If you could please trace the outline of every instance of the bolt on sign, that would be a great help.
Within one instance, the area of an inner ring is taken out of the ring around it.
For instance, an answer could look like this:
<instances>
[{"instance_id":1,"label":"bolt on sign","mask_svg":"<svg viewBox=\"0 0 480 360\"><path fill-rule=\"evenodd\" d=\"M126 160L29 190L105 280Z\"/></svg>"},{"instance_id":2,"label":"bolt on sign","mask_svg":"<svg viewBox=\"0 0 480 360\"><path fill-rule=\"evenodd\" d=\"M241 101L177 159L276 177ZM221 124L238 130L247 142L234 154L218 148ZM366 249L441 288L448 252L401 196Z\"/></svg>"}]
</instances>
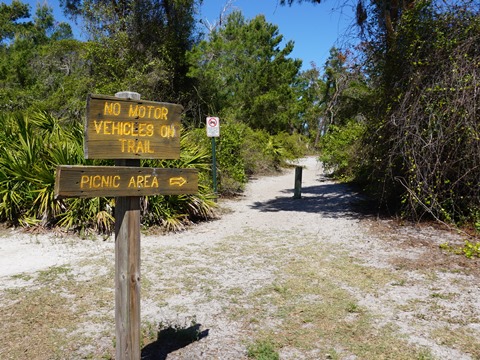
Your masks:
<instances>
[{"instance_id":1,"label":"bolt on sign","mask_svg":"<svg viewBox=\"0 0 480 360\"><path fill-rule=\"evenodd\" d=\"M180 155L180 116L183 110L182 105L149 101L123 99L115 97L102 95L89 95L87 99L87 112L85 124L85 135L84 150L85 158L92 159L178 159Z\"/></svg>"},{"instance_id":2,"label":"bolt on sign","mask_svg":"<svg viewBox=\"0 0 480 360\"><path fill-rule=\"evenodd\" d=\"M96 197L133 196L171 195L188 194L193 194L198 192L198 171L193 169L157 168L127 167L118 166L114 167L104 166L74 166L62 165L57 167L55 187L55 198L72 197L79 197L83 198Z\"/></svg>"}]
</instances>

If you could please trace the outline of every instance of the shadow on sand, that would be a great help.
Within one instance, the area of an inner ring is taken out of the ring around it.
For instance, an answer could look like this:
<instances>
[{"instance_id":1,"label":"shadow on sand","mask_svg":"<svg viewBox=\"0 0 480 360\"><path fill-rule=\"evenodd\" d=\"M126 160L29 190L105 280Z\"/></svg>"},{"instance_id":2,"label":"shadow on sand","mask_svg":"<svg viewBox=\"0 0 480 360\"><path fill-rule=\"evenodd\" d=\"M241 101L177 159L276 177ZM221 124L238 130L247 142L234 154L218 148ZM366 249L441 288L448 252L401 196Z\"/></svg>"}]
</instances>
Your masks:
<instances>
[{"instance_id":1,"label":"shadow on sand","mask_svg":"<svg viewBox=\"0 0 480 360\"><path fill-rule=\"evenodd\" d=\"M168 354L185 347L208 336L209 332L208 329L201 331L201 324L196 324L186 328L182 328L174 326L169 326L168 328L160 329L158 333L156 341L145 346L141 351L141 360L163 360L167 359Z\"/></svg>"},{"instance_id":2,"label":"shadow on sand","mask_svg":"<svg viewBox=\"0 0 480 360\"><path fill-rule=\"evenodd\" d=\"M326 217L337 218L344 217L355 219L363 218L373 214L372 207L363 196L358 193L349 184L340 184L328 182L328 180L322 178L318 180L322 183L321 184L307 187L303 187L301 191L302 197L299 199L293 199L293 189L286 189L282 191L285 195L263 202L255 202L251 208L264 212L294 211L321 214ZM292 194L292 196L287 196L287 194Z\"/></svg>"}]
</instances>

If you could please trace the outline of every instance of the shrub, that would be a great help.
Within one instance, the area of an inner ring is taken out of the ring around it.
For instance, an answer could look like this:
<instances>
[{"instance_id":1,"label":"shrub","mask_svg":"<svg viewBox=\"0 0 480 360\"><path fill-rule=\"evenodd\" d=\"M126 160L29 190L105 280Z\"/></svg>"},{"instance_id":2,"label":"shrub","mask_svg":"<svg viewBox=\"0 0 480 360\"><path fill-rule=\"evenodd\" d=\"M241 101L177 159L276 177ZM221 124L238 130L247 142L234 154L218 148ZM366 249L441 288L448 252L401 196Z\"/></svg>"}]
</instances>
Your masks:
<instances>
[{"instance_id":1,"label":"shrub","mask_svg":"<svg viewBox=\"0 0 480 360\"><path fill-rule=\"evenodd\" d=\"M322 138L320 142L320 150L321 152L320 159L323 163L326 170L331 172L335 177L347 180L353 179L357 172L359 164L360 152L360 140L366 129L364 123L354 120L350 120L343 126L331 125L327 133Z\"/></svg>"}]
</instances>

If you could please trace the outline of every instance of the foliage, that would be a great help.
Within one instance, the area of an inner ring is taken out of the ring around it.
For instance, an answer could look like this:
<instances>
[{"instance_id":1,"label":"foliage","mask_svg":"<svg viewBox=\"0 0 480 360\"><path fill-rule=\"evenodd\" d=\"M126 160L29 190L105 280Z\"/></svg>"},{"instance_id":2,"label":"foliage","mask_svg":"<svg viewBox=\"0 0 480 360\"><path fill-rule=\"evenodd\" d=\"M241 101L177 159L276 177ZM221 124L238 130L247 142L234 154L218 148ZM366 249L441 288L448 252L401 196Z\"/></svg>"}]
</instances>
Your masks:
<instances>
[{"instance_id":1,"label":"foliage","mask_svg":"<svg viewBox=\"0 0 480 360\"><path fill-rule=\"evenodd\" d=\"M54 172L56 164L70 164L81 163L82 145L78 139L82 129L74 125L68 131L62 126L61 122L45 113L40 112L30 116L19 114L9 116L5 115L0 116L0 146L2 150L0 158L0 220L25 225L41 224L46 225L62 213L62 204L54 200Z\"/></svg>"},{"instance_id":2,"label":"foliage","mask_svg":"<svg viewBox=\"0 0 480 360\"><path fill-rule=\"evenodd\" d=\"M221 117L243 122L253 128L265 130L272 134L282 131L292 132L300 127L297 105L297 95L293 87L302 61L288 58L293 48L293 42L288 41L282 49L281 44L283 36L279 34L278 27L267 22L264 16L260 15L251 20L246 20L240 12L232 12L221 27L210 32L208 40L201 41L189 54L191 67L189 75L200 83L197 92L200 102L204 104L204 110L198 114L201 120L208 114L216 114Z\"/></svg>"},{"instance_id":3,"label":"foliage","mask_svg":"<svg viewBox=\"0 0 480 360\"><path fill-rule=\"evenodd\" d=\"M39 5L33 20L28 21L29 13L27 5L21 5L27 9L5 25L10 27L7 39L0 43L0 81L2 85L0 89L0 108L3 112L42 110L53 112L58 117L68 117L72 120L79 119L83 105L79 99L85 100L89 84L89 79L87 75L87 68L84 58L84 44L72 39L72 33L69 24L54 21L52 10L45 5ZM13 2L11 7L15 8L19 6L19 2ZM3 4L1 12L9 8Z\"/></svg>"},{"instance_id":4,"label":"foliage","mask_svg":"<svg viewBox=\"0 0 480 360\"><path fill-rule=\"evenodd\" d=\"M143 166L166 168L174 168L197 169L199 173L199 193L194 195L180 195L156 196L144 197L142 205L142 218L143 224L147 226L158 225L170 231L177 231L183 229L185 225L200 220L205 220L215 217L214 210L216 206L209 182L209 177L211 165L210 160L210 154L207 149L197 142L193 133L185 132L181 139L181 155L179 160L147 160L143 161Z\"/></svg>"},{"instance_id":5,"label":"foliage","mask_svg":"<svg viewBox=\"0 0 480 360\"><path fill-rule=\"evenodd\" d=\"M360 71L360 67L355 62L355 58L350 51L342 52L335 47L330 50L330 55L325 64L324 69L324 80L325 84L323 97L324 109L323 114L324 118L322 122L321 128L323 135L327 132L330 125L344 126L352 118L363 119L368 108L368 98L370 92L365 75Z\"/></svg>"},{"instance_id":6,"label":"foliage","mask_svg":"<svg viewBox=\"0 0 480 360\"><path fill-rule=\"evenodd\" d=\"M58 119L44 112L36 112L29 116L22 114L0 116L0 146L2 150L0 158L0 220L25 226L35 225L50 226L55 225L82 231L91 228L99 232L111 232L113 225L115 204L113 199L100 198L84 199L74 198L59 200L54 200L55 170L57 165L69 165L92 164L83 158L83 129L77 124ZM186 223L202 219L207 219L213 216L214 203L205 182L208 154L204 151L199 151L199 147L186 134L182 139L182 157L174 162L157 162L145 165L161 167L195 168L199 170L201 181L199 195L162 196L145 198L143 205L142 220L145 225L161 225L169 230L178 230Z\"/></svg>"},{"instance_id":7,"label":"foliage","mask_svg":"<svg viewBox=\"0 0 480 360\"><path fill-rule=\"evenodd\" d=\"M91 66L91 75L95 82L94 88L99 93L112 94L120 90L136 91L145 98L177 103L188 102L188 95L192 89L190 79L186 77L188 66L185 55L196 41L194 13L200 2L196 0L181 0L163 1L159 0L139 1L131 0L113 3L105 0L84 1L80 0L61 0L62 7L74 19L81 18L92 41L88 43L88 61Z\"/></svg>"},{"instance_id":8,"label":"foliage","mask_svg":"<svg viewBox=\"0 0 480 360\"><path fill-rule=\"evenodd\" d=\"M297 111L300 119L298 131L299 132L314 140L313 144L316 149L321 135L325 132L325 124L324 120L325 104L324 98L325 88L325 82L322 80L321 69L317 67L315 63L311 63L311 68L300 73L296 80L294 87L297 93Z\"/></svg>"},{"instance_id":9,"label":"foliage","mask_svg":"<svg viewBox=\"0 0 480 360\"><path fill-rule=\"evenodd\" d=\"M278 352L275 349L273 344L269 341L258 341L249 346L247 352L248 357L258 360L276 360L280 359Z\"/></svg>"},{"instance_id":10,"label":"foliage","mask_svg":"<svg viewBox=\"0 0 480 360\"><path fill-rule=\"evenodd\" d=\"M320 144L321 152L320 159L323 163L326 171L330 171L336 177L345 180L352 180L359 171L358 166L361 162L362 156L364 155L359 141L364 135L366 128L364 123L350 119L344 126L330 125L328 132L321 139Z\"/></svg>"},{"instance_id":11,"label":"foliage","mask_svg":"<svg viewBox=\"0 0 480 360\"><path fill-rule=\"evenodd\" d=\"M477 183L480 176L480 130L478 126L478 110L480 47L478 34L480 29L480 6L478 2L467 0L442 2L434 0L376 1L370 2L354 0L361 43L357 49L364 76L344 81L354 68L342 65L342 58L332 53L325 71L326 92L325 97L326 114L330 122L339 125L322 143L329 144L327 161L338 161L334 166L351 171L356 181L363 183L381 205L400 212L403 216L418 220L427 217L446 222L461 224L479 222L476 209L480 208L480 188ZM365 123L365 129L357 147L362 149L362 157L351 157L340 149L348 134L343 134L345 122L355 118ZM337 141L339 146L335 155L332 146ZM282 4L294 4L294 0L284 0ZM333 140L332 135L338 136L338 140ZM366 84L371 89L365 92Z\"/></svg>"},{"instance_id":12,"label":"foliage","mask_svg":"<svg viewBox=\"0 0 480 360\"><path fill-rule=\"evenodd\" d=\"M336 48L332 48L325 65L324 79L325 83L323 97L322 120L319 126L322 136L317 142L321 154L320 158L323 162L326 170L331 171L332 175L343 180L352 180L358 177L365 154L361 141L367 129L366 124L366 115L368 111L370 92L365 76L361 73L359 68L352 59L352 55L348 52L343 53Z\"/></svg>"},{"instance_id":13,"label":"foliage","mask_svg":"<svg viewBox=\"0 0 480 360\"><path fill-rule=\"evenodd\" d=\"M403 73L396 76L398 86L394 97L383 94L383 98L388 100L387 113L382 122L372 123L369 133L376 135L365 141L375 144L371 155L377 160L372 163L372 177L382 179L385 198L401 204L404 215L417 219L427 216L447 222L463 222L476 219L470 218L474 209L479 209L480 189L477 182L480 177L480 131L478 121L478 100L480 51L479 53L480 8L472 9L465 5L459 5L451 9L437 8L429 3L422 3L404 14L404 21L398 29L398 45Z\"/></svg>"},{"instance_id":14,"label":"foliage","mask_svg":"<svg viewBox=\"0 0 480 360\"><path fill-rule=\"evenodd\" d=\"M184 104L185 109L184 124L193 125L214 109L226 120L217 143L220 191L225 194L241 191L250 175L277 170L287 160L303 155L307 141L301 134L315 123L315 112L304 94L309 91L311 100L321 84L318 72L311 74L309 81L298 76L301 61L288 58L293 48L293 42L287 42L282 48L282 38L277 27L266 22L263 16L248 21L236 12L222 26L211 33L208 41L198 42L194 15L201 0L145 1L128 0L124 2L65 0L60 2L68 15L82 22L89 38L86 42L74 40L69 24L55 21L51 7L40 3L31 19L29 6L18 1L0 5L0 107L2 114L1 146L5 150L0 156L0 220L23 225L60 226L82 230L92 228L100 232L109 232L112 227L115 205L112 198L54 200L54 172L57 164L88 164L107 165L109 161L84 161L82 148L83 134L82 125L87 93L113 94L125 89L140 92L143 98ZM187 222L213 217L210 170L210 139L190 128L182 138L181 159L174 161L143 161L144 166L197 168L200 172L200 194L193 196L161 196L145 198L142 204L142 220L145 225L159 225L172 230L182 228ZM188 63L186 54L195 44L197 48L190 53Z\"/></svg>"},{"instance_id":15,"label":"foliage","mask_svg":"<svg viewBox=\"0 0 480 360\"><path fill-rule=\"evenodd\" d=\"M474 243L467 241L466 240L464 246L452 246L447 243L441 244L440 247L441 249L454 253L458 255L463 255L466 257L470 259L471 258L476 257L480 258L480 242Z\"/></svg>"},{"instance_id":16,"label":"foliage","mask_svg":"<svg viewBox=\"0 0 480 360\"><path fill-rule=\"evenodd\" d=\"M24 32L31 24L26 23L19 21L30 16L30 13L28 5L23 3L20 1L13 0L10 6L2 2L0 5L0 44L4 42L8 41L14 38L16 34Z\"/></svg>"}]
</instances>

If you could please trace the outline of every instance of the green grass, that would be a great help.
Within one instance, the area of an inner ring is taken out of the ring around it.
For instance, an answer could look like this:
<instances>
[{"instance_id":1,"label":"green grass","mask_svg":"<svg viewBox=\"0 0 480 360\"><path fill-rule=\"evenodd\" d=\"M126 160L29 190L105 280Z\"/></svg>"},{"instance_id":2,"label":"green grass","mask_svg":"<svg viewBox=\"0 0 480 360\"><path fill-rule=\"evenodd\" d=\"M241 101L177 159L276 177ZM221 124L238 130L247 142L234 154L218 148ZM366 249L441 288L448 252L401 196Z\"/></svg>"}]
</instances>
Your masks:
<instances>
[{"instance_id":1,"label":"green grass","mask_svg":"<svg viewBox=\"0 0 480 360\"><path fill-rule=\"evenodd\" d=\"M265 340L263 341L256 341L255 343L251 344L247 347L247 353L248 357L253 359L260 360L278 360L280 359L279 355L271 341Z\"/></svg>"}]
</instances>

